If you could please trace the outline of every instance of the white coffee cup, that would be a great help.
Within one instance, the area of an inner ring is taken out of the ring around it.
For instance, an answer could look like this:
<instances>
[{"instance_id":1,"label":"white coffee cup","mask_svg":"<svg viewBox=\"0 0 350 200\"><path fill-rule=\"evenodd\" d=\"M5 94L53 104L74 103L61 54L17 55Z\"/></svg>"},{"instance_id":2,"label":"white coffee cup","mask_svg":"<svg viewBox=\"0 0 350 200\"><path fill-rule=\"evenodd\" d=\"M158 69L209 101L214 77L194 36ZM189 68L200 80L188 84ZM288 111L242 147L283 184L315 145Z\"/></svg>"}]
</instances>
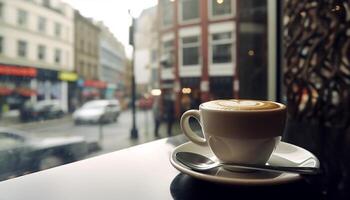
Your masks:
<instances>
[{"instance_id":1,"label":"white coffee cup","mask_svg":"<svg viewBox=\"0 0 350 200\"><path fill-rule=\"evenodd\" d=\"M212 151L221 162L228 163L259 164L265 164L271 155L274 149L280 140L285 126L286 116L286 106L277 102L254 100L233 100L216 100L203 103L199 106L199 110L191 110L187 111L182 115L180 123L183 133L194 143L200 145L209 145ZM199 136L190 129L189 120L191 117L195 118L201 125L204 136L204 138Z\"/></svg>"}]
</instances>

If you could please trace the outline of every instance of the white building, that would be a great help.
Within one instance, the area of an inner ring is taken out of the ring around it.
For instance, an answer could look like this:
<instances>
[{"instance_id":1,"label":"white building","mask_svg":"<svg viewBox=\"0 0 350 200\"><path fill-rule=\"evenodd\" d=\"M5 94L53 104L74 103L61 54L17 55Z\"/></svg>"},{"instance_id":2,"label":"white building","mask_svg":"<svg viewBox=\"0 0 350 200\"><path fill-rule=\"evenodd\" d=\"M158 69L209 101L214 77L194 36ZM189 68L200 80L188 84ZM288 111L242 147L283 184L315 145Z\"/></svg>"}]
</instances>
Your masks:
<instances>
[{"instance_id":1,"label":"white building","mask_svg":"<svg viewBox=\"0 0 350 200\"><path fill-rule=\"evenodd\" d=\"M99 79L107 83L107 89L105 94L105 98L115 98L118 93L123 91L125 87L124 83L124 79L126 63L126 58L125 51L124 47L111 32L101 21L96 24L100 27L99 44L99 48L100 54L99 61L100 59L99 66Z\"/></svg>"},{"instance_id":2,"label":"white building","mask_svg":"<svg viewBox=\"0 0 350 200\"><path fill-rule=\"evenodd\" d=\"M158 42L158 30L157 7L152 7L142 11L141 15L137 19L136 23L135 38L135 73L136 83L142 84L148 83L148 90L158 87Z\"/></svg>"},{"instance_id":3,"label":"white building","mask_svg":"<svg viewBox=\"0 0 350 200\"><path fill-rule=\"evenodd\" d=\"M68 80L60 79L60 74L73 70L73 61L74 57L73 52L74 13L72 8L59 0L0 0L0 74L2 81L0 78L0 85L8 87L17 87L21 86L30 88L35 91L36 95L31 96L32 101L47 99L58 99L61 103L63 109L67 111L68 91ZM3 66L9 66L17 70L21 71L23 67L35 68L36 72L29 80L17 77L15 84L4 81L6 76L16 76L16 74L9 74L4 71Z\"/></svg>"}]
</instances>

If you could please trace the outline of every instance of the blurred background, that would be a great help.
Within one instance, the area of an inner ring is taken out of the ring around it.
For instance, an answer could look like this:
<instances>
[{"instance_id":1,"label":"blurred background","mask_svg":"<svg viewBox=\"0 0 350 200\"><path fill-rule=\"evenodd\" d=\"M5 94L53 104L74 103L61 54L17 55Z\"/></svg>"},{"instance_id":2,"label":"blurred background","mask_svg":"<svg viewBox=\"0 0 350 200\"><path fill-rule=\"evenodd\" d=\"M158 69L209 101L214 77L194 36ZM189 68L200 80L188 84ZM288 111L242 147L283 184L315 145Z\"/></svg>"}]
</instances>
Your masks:
<instances>
[{"instance_id":1,"label":"blurred background","mask_svg":"<svg viewBox=\"0 0 350 200\"><path fill-rule=\"evenodd\" d=\"M178 121L184 111L198 108L200 103L219 98L245 98L278 101L288 105L288 120L284 140L307 148L319 157L327 178L324 182L336 191L346 189L349 165L348 153L350 114L350 75L349 2L340 0L319 1L307 0L241 0L146 0L142 1L76 0L0 0L0 181L14 177L169 136L181 134ZM192 123L195 128L199 129L198 124Z\"/></svg>"}]
</instances>

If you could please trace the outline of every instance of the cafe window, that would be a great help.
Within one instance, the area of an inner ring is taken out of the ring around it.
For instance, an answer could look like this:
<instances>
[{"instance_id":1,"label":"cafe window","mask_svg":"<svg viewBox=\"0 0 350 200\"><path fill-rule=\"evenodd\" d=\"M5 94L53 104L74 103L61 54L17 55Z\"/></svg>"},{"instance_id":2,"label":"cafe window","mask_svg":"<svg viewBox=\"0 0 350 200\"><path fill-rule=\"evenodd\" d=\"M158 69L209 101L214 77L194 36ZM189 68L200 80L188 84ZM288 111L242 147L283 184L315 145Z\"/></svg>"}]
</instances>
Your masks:
<instances>
[{"instance_id":1,"label":"cafe window","mask_svg":"<svg viewBox=\"0 0 350 200\"><path fill-rule=\"evenodd\" d=\"M199 37L197 36L191 36L189 37L183 37L182 40L182 64L183 66L198 65L199 63L199 48L200 44Z\"/></svg>"},{"instance_id":2,"label":"cafe window","mask_svg":"<svg viewBox=\"0 0 350 200\"><path fill-rule=\"evenodd\" d=\"M195 20L199 18L199 0L181 0L181 4L180 11L181 21L188 21Z\"/></svg>"},{"instance_id":3,"label":"cafe window","mask_svg":"<svg viewBox=\"0 0 350 200\"><path fill-rule=\"evenodd\" d=\"M0 54L4 53L3 52L3 48L4 44L3 46L4 40L4 39L1 35L0 37Z\"/></svg>"},{"instance_id":4,"label":"cafe window","mask_svg":"<svg viewBox=\"0 0 350 200\"><path fill-rule=\"evenodd\" d=\"M27 42L22 40L19 40L17 43L17 55L20 57L26 57L27 55Z\"/></svg>"},{"instance_id":5,"label":"cafe window","mask_svg":"<svg viewBox=\"0 0 350 200\"><path fill-rule=\"evenodd\" d=\"M46 22L47 24L46 18L39 16L38 19L38 31L41 32L45 32L46 30Z\"/></svg>"},{"instance_id":6,"label":"cafe window","mask_svg":"<svg viewBox=\"0 0 350 200\"><path fill-rule=\"evenodd\" d=\"M46 54L46 47L43 45L38 45L38 53L37 57L38 55L38 60L42 60L41 61L45 60Z\"/></svg>"},{"instance_id":7,"label":"cafe window","mask_svg":"<svg viewBox=\"0 0 350 200\"><path fill-rule=\"evenodd\" d=\"M212 16L220 16L231 15L232 13L232 1L234 0L210 0L211 2L210 6L211 8L211 12Z\"/></svg>"},{"instance_id":8,"label":"cafe window","mask_svg":"<svg viewBox=\"0 0 350 200\"><path fill-rule=\"evenodd\" d=\"M28 15L27 11L20 9L17 12L17 24L21 26L25 26L27 25L27 21Z\"/></svg>"},{"instance_id":9,"label":"cafe window","mask_svg":"<svg viewBox=\"0 0 350 200\"><path fill-rule=\"evenodd\" d=\"M55 56L54 54L55 58L54 56L55 62L56 63L58 64L61 63L61 50L59 49L55 49Z\"/></svg>"},{"instance_id":10,"label":"cafe window","mask_svg":"<svg viewBox=\"0 0 350 200\"><path fill-rule=\"evenodd\" d=\"M56 22L54 26L54 32L56 37L60 37L61 35L62 27L60 23Z\"/></svg>"},{"instance_id":11,"label":"cafe window","mask_svg":"<svg viewBox=\"0 0 350 200\"><path fill-rule=\"evenodd\" d=\"M174 61L174 40L171 40L163 42L161 63L164 68L168 68L173 67Z\"/></svg>"},{"instance_id":12,"label":"cafe window","mask_svg":"<svg viewBox=\"0 0 350 200\"><path fill-rule=\"evenodd\" d=\"M173 24L174 18L174 3L173 5L174 0L161 0L160 3L161 5L162 16L161 18L163 27L164 26L169 26Z\"/></svg>"},{"instance_id":13,"label":"cafe window","mask_svg":"<svg viewBox=\"0 0 350 200\"><path fill-rule=\"evenodd\" d=\"M232 62L232 56L233 52L232 45L232 32L225 32L223 33L215 33L211 35L211 49L212 63L227 63Z\"/></svg>"}]
</instances>

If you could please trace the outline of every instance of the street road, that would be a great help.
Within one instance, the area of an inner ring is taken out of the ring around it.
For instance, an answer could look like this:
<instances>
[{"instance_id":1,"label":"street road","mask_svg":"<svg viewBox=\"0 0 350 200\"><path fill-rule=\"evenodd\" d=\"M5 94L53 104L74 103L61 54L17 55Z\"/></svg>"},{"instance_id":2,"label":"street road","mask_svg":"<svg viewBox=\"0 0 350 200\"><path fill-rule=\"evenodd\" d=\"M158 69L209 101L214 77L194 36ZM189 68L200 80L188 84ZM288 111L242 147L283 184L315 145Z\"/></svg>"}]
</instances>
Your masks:
<instances>
[{"instance_id":1,"label":"street road","mask_svg":"<svg viewBox=\"0 0 350 200\"><path fill-rule=\"evenodd\" d=\"M102 150L98 154L109 152L129 147L138 144L150 141L155 140L153 132L154 123L152 113L151 111L138 111L136 117L139 134L139 138L135 140L130 140L130 133L132 122L131 111L128 110L121 113L117 122L103 125L102 128L102 140L100 137L100 129L99 125L86 124L84 125L74 125L71 116L67 116L61 119L50 120L46 121L14 124L9 126L15 129L22 130L32 136L43 138L52 137L58 137L81 136L87 138L85 139L91 141L93 140L98 141L100 138ZM166 129L165 124L160 127L160 137L166 137ZM180 134L179 126L174 123L173 129L173 133Z\"/></svg>"}]
</instances>

